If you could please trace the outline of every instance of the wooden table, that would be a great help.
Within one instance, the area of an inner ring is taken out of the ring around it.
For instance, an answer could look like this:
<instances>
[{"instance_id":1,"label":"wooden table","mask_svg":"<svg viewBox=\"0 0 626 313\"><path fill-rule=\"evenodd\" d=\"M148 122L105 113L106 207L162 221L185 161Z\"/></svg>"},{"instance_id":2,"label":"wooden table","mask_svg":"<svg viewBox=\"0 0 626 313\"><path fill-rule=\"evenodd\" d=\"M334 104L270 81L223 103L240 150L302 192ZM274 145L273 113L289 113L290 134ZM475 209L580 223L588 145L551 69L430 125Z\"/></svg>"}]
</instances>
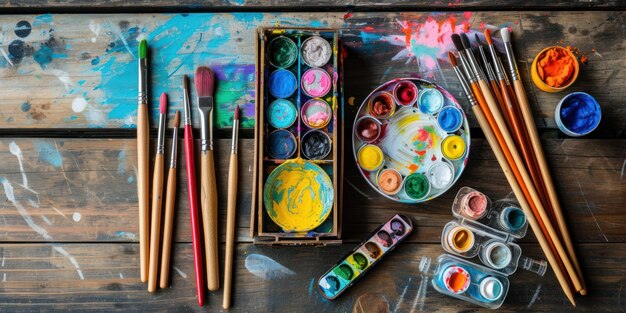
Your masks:
<instances>
[{"instance_id":1,"label":"wooden table","mask_svg":"<svg viewBox=\"0 0 626 313\"><path fill-rule=\"evenodd\" d=\"M513 195L463 96L444 54L451 46L447 38L452 29L477 31L509 26L513 31L517 56L548 159L586 277L589 295L578 298L577 311L625 312L626 234L626 184L623 177L626 166L626 110L625 31L626 15L620 1L580 1L579 11L528 11L539 8L570 9L565 3L550 4L543 1L516 1L508 5L498 1L398 1L385 8L371 1L315 2L290 1L308 13L260 13L263 1L188 1L178 8L173 1L160 0L156 2L88 1L0 1L9 15L0 15L0 199L0 312L54 309L66 311L204 311L196 305L185 178L180 174L171 288L150 295L139 279L135 125L136 103L136 62L138 38L149 38L152 46L152 95L167 91L170 95L170 119L181 106L180 77L200 65L212 65L220 75L218 89L219 125L227 128L233 103L245 107L247 118L253 113L254 85L254 33L258 25L341 27L347 57L345 71L346 126L350 127L356 110L366 95L380 83L398 77L422 77L439 83L457 97L469 114L472 137L469 166L449 193L419 206L392 203L371 190L357 172L350 152L345 159L344 245L328 247L274 247L253 245L249 236L252 150L252 130L242 131L233 312L345 312L474 311L480 308L439 294L429 287L423 298L417 291L424 280L417 268L422 257L434 258L443 253L440 243L442 226L452 218L450 207L457 189L466 185L481 190L496 201ZM529 63L543 47L556 44L571 45L589 57L578 80L567 92L586 91L595 96L603 110L602 125L591 135L578 139L566 137L556 129L553 117L555 105L565 93L551 94L539 91L529 80ZM417 228L410 238L350 290L334 302L323 299L315 286L317 278L370 232L396 212L412 217ZM571 309L550 270L542 277L520 270L510 277L512 287L501 311L563 311ZM225 129L218 132L217 155L220 199L225 199L230 135ZM524 254L536 259L543 256L531 231L521 244ZM221 290L208 296L208 310L221 310ZM224 241L225 201L220 201L220 239ZM271 1L276 10L298 10L284 1ZM440 13L396 12L417 9L454 10ZM443 41L429 46L434 39L425 34L441 36ZM156 117L157 99L153 96L152 117ZM226 12L210 14L196 12L213 9ZM192 11L184 14L168 14L161 11ZM407 45L405 33L410 33L414 41ZM253 120L245 119L244 125L251 128ZM123 12L116 14L95 14L91 12ZM83 13L74 15L55 14L65 12ZM586 10L600 7L609 11Z\"/></svg>"}]
</instances>

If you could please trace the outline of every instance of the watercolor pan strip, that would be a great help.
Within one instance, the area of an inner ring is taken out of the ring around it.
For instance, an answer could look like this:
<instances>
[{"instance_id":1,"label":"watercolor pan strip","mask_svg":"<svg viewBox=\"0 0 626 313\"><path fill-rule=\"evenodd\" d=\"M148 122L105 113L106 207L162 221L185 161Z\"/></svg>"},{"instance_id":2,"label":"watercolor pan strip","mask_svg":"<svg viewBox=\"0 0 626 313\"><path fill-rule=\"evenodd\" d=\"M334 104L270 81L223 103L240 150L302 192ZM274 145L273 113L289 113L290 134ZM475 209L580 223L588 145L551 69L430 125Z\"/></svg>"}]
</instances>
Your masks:
<instances>
[{"instance_id":1,"label":"watercolor pan strip","mask_svg":"<svg viewBox=\"0 0 626 313\"><path fill-rule=\"evenodd\" d=\"M257 46L257 111L255 133L255 154L253 196L251 218L251 234L256 244L335 244L341 242L341 202L343 145L343 120L342 74L340 60L339 29L298 28L277 28L259 28ZM307 204L296 206L283 194L307 194L304 189L311 190L297 178L305 176L317 186L314 196L301 197L299 203ZM316 176L323 179L313 181Z\"/></svg>"},{"instance_id":2,"label":"watercolor pan strip","mask_svg":"<svg viewBox=\"0 0 626 313\"><path fill-rule=\"evenodd\" d=\"M408 217L397 214L388 221L379 227L363 242L354 249L345 257L322 276L318 281L318 286L323 296L328 299L335 299L354 283L391 251L412 232L413 228L412 222Z\"/></svg>"}]
</instances>

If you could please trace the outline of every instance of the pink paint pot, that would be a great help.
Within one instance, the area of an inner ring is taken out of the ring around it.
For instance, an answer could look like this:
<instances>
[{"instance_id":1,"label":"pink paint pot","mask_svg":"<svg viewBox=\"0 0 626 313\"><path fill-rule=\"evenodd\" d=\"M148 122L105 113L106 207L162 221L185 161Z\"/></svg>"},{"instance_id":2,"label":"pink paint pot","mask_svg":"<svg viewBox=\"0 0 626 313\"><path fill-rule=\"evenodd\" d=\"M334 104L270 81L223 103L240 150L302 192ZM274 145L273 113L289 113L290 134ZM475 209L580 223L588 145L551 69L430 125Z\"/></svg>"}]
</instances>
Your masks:
<instances>
[{"instance_id":1,"label":"pink paint pot","mask_svg":"<svg viewBox=\"0 0 626 313\"><path fill-rule=\"evenodd\" d=\"M379 119L385 119L391 117L395 113L396 105L394 100L392 94L385 92L379 92L371 96L370 101L368 105L369 113L373 116Z\"/></svg>"},{"instance_id":2,"label":"pink paint pot","mask_svg":"<svg viewBox=\"0 0 626 313\"><path fill-rule=\"evenodd\" d=\"M313 98L318 97L322 97L326 95L330 91L331 87L331 79L329 74L325 71L319 68L311 68L305 72L302 76L301 81L301 87L305 94Z\"/></svg>"},{"instance_id":3,"label":"pink paint pot","mask_svg":"<svg viewBox=\"0 0 626 313\"><path fill-rule=\"evenodd\" d=\"M399 105L406 106L411 106L415 103L418 98L418 88L414 83L409 81L405 80L398 82L395 86L393 90L393 95L395 100Z\"/></svg>"},{"instance_id":4,"label":"pink paint pot","mask_svg":"<svg viewBox=\"0 0 626 313\"><path fill-rule=\"evenodd\" d=\"M309 127L315 129L320 129L326 127L332 119L332 109L329 104L325 101L321 99L311 99L304 104L301 109L301 117L304 124Z\"/></svg>"},{"instance_id":5,"label":"pink paint pot","mask_svg":"<svg viewBox=\"0 0 626 313\"><path fill-rule=\"evenodd\" d=\"M461 201L461 211L463 215L474 220L477 220L483 217L487 212L487 206L488 202L485 195L477 191L473 191L465 195Z\"/></svg>"},{"instance_id":6,"label":"pink paint pot","mask_svg":"<svg viewBox=\"0 0 626 313\"><path fill-rule=\"evenodd\" d=\"M363 116L357 120L356 127L356 134L359 139L368 143L371 143L375 141L379 138L381 134L382 126L381 122L377 119L371 116Z\"/></svg>"}]
</instances>

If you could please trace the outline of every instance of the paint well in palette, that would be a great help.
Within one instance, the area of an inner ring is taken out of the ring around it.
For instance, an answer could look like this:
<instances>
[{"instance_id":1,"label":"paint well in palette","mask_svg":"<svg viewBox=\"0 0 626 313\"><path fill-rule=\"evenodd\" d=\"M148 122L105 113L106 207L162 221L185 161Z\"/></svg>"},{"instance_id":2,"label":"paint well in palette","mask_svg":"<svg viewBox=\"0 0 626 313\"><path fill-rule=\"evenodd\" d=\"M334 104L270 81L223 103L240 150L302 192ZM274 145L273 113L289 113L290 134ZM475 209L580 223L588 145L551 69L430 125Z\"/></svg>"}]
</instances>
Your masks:
<instances>
[{"instance_id":1,"label":"paint well in palette","mask_svg":"<svg viewBox=\"0 0 626 313\"><path fill-rule=\"evenodd\" d=\"M326 127L332 118L332 109L329 104L325 101L321 99L311 99L302 106L301 113L303 123L308 127L317 129Z\"/></svg>"},{"instance_id":2,"label":"paint well in palette","mask_svg":"<svg viewBox=\"0 0 626 313\"><path fill-rule=\"evenodd\" d=\"M375 171L383 165L384 159L384 155L382 151L378 146L367 144L362 147L359 151L357 156L357 160L360 166L363 170L370 171Z\"/></svg>"},{"instance_id":3,"label":"paint well in palette","mask_svg":"<svg viewBox=\"0 0 626 313\"><path fill-rule=\"evenodd\" d=\"M311 36L302 43L301 53L303 61L308 65L312 67L322 67L328 63L332 55L332 50L331 46L329 42L323 38L318 36Z\"/></svg>"},{"instance_id":4,"label":"paint well in palette","mask_svg":"<svg viewBox=\"0 0 626 313\"><path fill-rule=\"evenodd\" d=\"M403 182L403 178L399 172L393 169L384 169L379 173L378 178L378 185L381 190L387 194L393 195L397 193L401 190Z\"/></svg>"},{"instance_id":5,"label":"paint well in palette","mask_svg":"<svg viewBox=\"0 0 626 313\"><path fill-rule=\"evenodd\" d=\"M503 287L502 282L496 278L491 276L487 276L480 281L479 287L480 295L486 300L490 302L496 300L502 296L503 292Z\"/></svg>"},{"instance_id":6,"label":"paint well in palette","mask_svg":"<svg viewBox=\"0 0 626 313\"><path fill-rule=\"evenodd\" d=\"M465 227L460 226L456 226L450 230L447 234L446 239L447 243L451 249L455 251L460 253L464 253L468 251L474 247L475 239L474 233L469 229Z\"/></svg>"},{"instance_id":7,"label":"paint well in palette","mask_svg":"<svg viewBox=\"0 0 626 313\"><path fill-rule=\"evenodd\" d=\"M278 69L270 74L268 84L270 94L276 98L287 98L291 96L296 91L297 85L297 81L295 75L290 71L283 69Z\"/></svg>"},{"instance_id":8,"label":"paint well in palette","mask_svg":"<svg viewBox=\"0 0 626 313\"><path fill-rule=\"evenodd\" d=\"M451 184L454 178L454 167L449 163L442 161L432 164L428 171L428 177L432 187L438 189L443 189L448 188Z\"/></svg>"},{"instance_id":9,"label":"paint well in palette","mask_svg":"<svg viewBox=\"0 0 626 313\"><path fill-rule=\"evenodd\" d=\"M368 254L367 255L372 259L378 259L382 254L382 252L380 248L376 243L372 242L367 242L365 245L365 252L366 250Z\"/></svg>"},{"instance_id":10,"label":"paint well in palette","mask_svg":"<svg viewBox=\"0 0 626 313\"><path fill-rule=\"evenodd\" d=\"M408 176L407 176L404 182L404 190L406 194L410 197L414 199L421 199L427 196L430 191L431 186L429 181L427 177L423 174L419 173L414 173Z\"/></svg>"},{"instance_id":11,"label":"paint well in palette","mask_svg":"<svg viewBox=\"0 0 626 313\"><path fill-rule=\"evenodd\" d=\"M443 281L446 288L451 292L455 294L460 294L465 292L469 287L471 282L471 278L469 272L460 266L451 266L444 270L443 275Z\"/></svg>"},{"instance_id":12,"label":"paint well in palette","mask_svg":"<svg viewBox=\"0 0 626 313\"><path fill-rule=\"evenodd\" d=\"M423 113L428 114L434 114L440 111L443 106L444 102L444 98L441 92L436 89L432 88L425 88L420 91L419 98L418 103L419 101L419 108Z\"/></svg>"},{"instance_id":13,"label":"paint well in palette","mask_svg":"<svg viewBox=\"0 0 626 313\"><path fill-rule=\"evenodd\" d=\"M269 136L267 143L267 151L270 157L277 159L289 159L293 155L294 155L297 149L297 142L294 135L288 131L283 129L279 129L272 132Z\"/></svg>"},{"instance_id":14,"label":"paint well in palette","mask_svg":"<svg viewBox=\"0 0 626 313\"><path fill-rule=\"evenodd\" d=\"M393 94L395 99L398 104L405 106L409 106L413 105L416 101L418 97L419 92L417 86L413 82L409 81L401 81L393 88Z\"/></svg>"},{"instance_id":15,"label":"paint well in palette","mask_svg":"<svg viewBox=\"0 0 626 313\"><path fill-rule=\"evenodd\" d=\"M319 130L311 130L302 136L301 145L301 151L303 156L308 159L313 160L319 160L323 159L327 157L331 151L332 146L331 141L329 135Z\"/></svg>"},{"instance_id":16,"label":"paint well in palette","mask_svg":"<svg viewBox=\"0 0 626 313\"><path fill-rule=\"evenodd\" d=\"M269 62L274 66L280 68L287 68L294 64L297 58L297 47L293 40L284 36L280 36L275 38L270 42L268 50L269 58Z\"/></svg>"},{"instance_id":17,"label":"paint well in palette","mask_svg":"<svg viewBox=\"0 0 626 313\"><path fill-rule=\"evenodd\" d=\"M329 75L325 70L317 68L311 68L305 72L302 76L301 81L301 85L303 92L307 95L311 97L322 97L326 95L330 91L331 87L331 79Z\"/></svg>"},{"instance_id":18,"label":"paint well in palette","mask_svg":"<svg viewBox=\"0 0 626 313\"><path fill-rule=\"evenodd\" d=\"M441 145L441 149L444 156L445 157L450 160L457 160L465 156L466 148L466 143L464 139L460 136L456 135L450 135L444 139Z\"/></svg>"},{"instance_id":19,"label":"paint well in palette","mask_svg":"<svg viewBox=\"0 0 626 313\"><path fill-rule=\"evenodd\" d=\"M366 257L362 254L357 252L349 256L346 260L352 267L360 271L362 271L366 269L369 264L369 262Z\"/></svg>"},{"instance_id":20,"label":"paint well in palette","mask_svg":"<svg viewBox=\"0 0 626 313\"><path fill-rule=\"evenodd\" d=\"M447 106L440 111L437 118L438 124L442 129L449 133L457 131L461 126L463 122L463 116L461 112L457 107Z\"/></svg>"},{"instance_id":21,"label":"paint well in palette","mask_svg":"<svg viewBox=\"0 0 626 313\"><path fill-rule=\"evenodd\" d=\"M393 97L390 93L386 92L379 92L371 97L369 104L369 112L375 117L379 119L383 119L388 118L394 114L396 107Z\"/></svg>"},{"instance_id":22,"label":"paint well in palette","mask_svg":"<svg viewBox=\"0 0 626 313\"><path fill-rule=\"evenodd\" d=\"M297 118L297 110L293 103L288 100L284 99L277 99L271 103L267 111L268 121L272 127L277 128L288 128L294 123Z\"/></svg>"},{"instance_id":23,"label":"paint well in palette","mask_svg":"<svg viewBox=\"0 0 626 313\"><path fill-rule=\"evenodd\" d=\"M500 223L506 230L513 231L517 231L526 225L526 217L524 213L520 208L516 207L507 207L503 209L500 215Z\"/></svg>"},{"instance_id":24,"label":"paint well in palette","mask_svg":"<svg viewBox=\"0 0 626 313\"><path fill-rule=\"evenodd\" d=\"M510 248L504 243L496 241L493 241L486 244L483 248L483 259L487 265L495 269L502 269L506 267L511 262L512 258L512 253Z\"/></svg>"},{"instance_id":25,"label":"paint well in palette","mask_svg":"<svg viewBox=\"0 0 626 313\"><path fill-rule=\"evenodd\" d=\"M461 201L461 212L466 216L474 220L482 218L487 212L487 208L488 204L487 197L482 193L476 191L472 191L464 196Z\"/></svg>"},{"instance_id":26,"label":"paint well in palette","mask_svg":"<svg viewBox=\"0 0 626 313\"><path fill-rule=\"evenodd\" d=\"M382 125L379 120L373 117L369 116L362 116L356 123L356 131L357 137L365 142L370 143L376 141L380 137Z\"/></svg>"}]
</instances>

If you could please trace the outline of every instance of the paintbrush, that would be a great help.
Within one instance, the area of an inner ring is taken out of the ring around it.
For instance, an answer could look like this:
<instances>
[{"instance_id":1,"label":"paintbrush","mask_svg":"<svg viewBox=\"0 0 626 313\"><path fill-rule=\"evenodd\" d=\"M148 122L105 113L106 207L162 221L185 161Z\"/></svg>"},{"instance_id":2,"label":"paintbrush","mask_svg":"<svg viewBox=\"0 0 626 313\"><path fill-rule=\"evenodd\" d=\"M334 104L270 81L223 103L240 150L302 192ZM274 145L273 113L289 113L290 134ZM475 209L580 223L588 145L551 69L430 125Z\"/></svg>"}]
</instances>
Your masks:
<instances>
[{"instance_id":1,"label":"paintbrush","mask_svg":"<svg viewBox=\"0 0 626 313\"><path fill-rule=\"evenodd\" d=\"M140 280L145 283L148 279L148 263L149 247L148 243L149 237L149 190L148 186L149 176L148 168L149 150L149 129L147 107L148 100L147 73L147 40L141 40L139 48L138 79L139 83L138 87L139 91L138 98L137 123L137 150L138 166L137 173L139 224L140 258Z\"/></svg>"},{"instance_id":2,"label":"paintbrush","mask_svg":"<svg viewBox=\"0 0 626 313\"><path fill-rule=\"evenodd\" d=\"M238 170L238 159L237 155L238 145L239 109L236 105L233 119L231 152L228 179L227 225L226 230L226 245L224 277L224 285L223 308L227 310L230 306L231 300L232 278L233 261L235 234L236 211Z\"/></svg>"},{"instance_id":3,"label":"paintbrush","mask_svg":"<svg viewBox=\"0 0 626 313\"><path fill-rule=\"evenodd\" d=\"M178 139L179 117L179 111L176 111L174 120L173 135L171 149L171 155L167 181L164 218L163 237L160 273L160 288L167 288L169 283L169 270L171 250L171 245L173 229L173 223L176 194L176 183Z\"/></svg>"},{"instance_id":4,"label":"paintbrush","mask_svg":"<svg viewBox=\"0 0 626 313\"><path fill-rule=\"evenodd\" d=\"M201 133L201 199L202 215L206 258L207 284L209 291L216 291L219 287L218 250L217 246L218 242L217 233L217 196L213 149L213 121L214 99L213 97L215 81L213 72L207 67L198 67L195 73L195 84L198 97L198 108L200 115Z\"/></svg>"},{"instance_id":5,"label":"paintbrush","mask_svg":"<svg viewBox=\"0 0 626 313\"><path fill-rule=\"evenodd\" d=\"M154 166L152 198L152 211L150 231L150 242L148 291L153 292L156 290L158 269L159 245L160 241L162 197L163 186L164 164L164 148L166 120L167 97L166 93L162 93L160 98L159 115L159 121L157 143L156 153Z\"/></svg>"},{"instance_id":6,"label":"paintbrush","mask_svg":"<svg viewBox=\"0 0 626 313\"><path fill-rule=\"evenodd\" d=\"M503 98L499 89L495 74L489 61L487 57L483 46L478 35L479 34L475 34L475 39L478 46L478 50L488 79L491 90L497 102L500 106L500 109L505 113L505 107ZM504 115L505 120L507 123L507 125L511 125L509 120L508 115Z\"/></svg>"},{"instance_id":7,"label":"paintbrush","mask_svg":"<svg viewBox=\"0 0 626 313\"><path fill-rule=\"evenodd\" d=\"M190 208L191 229L192 235L192 243L194 258L194 264L196 283L196 289L199 306L203 306L204 302L204 276L202 260L202 252L200 226L197 201L195 169L194 148L191 117L191 109L189 97L189 89L186 75L183 76L184 104L184 136L187 178L189 204Z\"/></svg>"},{"instance_id":8,"label":"paintbrush","mask_svg":"<svg viewBox=\"0 0 626 313\"><path fill-rule=\"evenodd\" d=\"M511 41L511 35L508 28L502 28L500 31L505 46L505 50L509 66L509 73L511 76L517 100L523 119L540 172L545 185L550 202L562 237L567 247L568 253L576 269L576 275L579 282L579 286L574 282L575 289L583 295L587 292L584 284L584 280L567 227L562 212L560 204L557 197L556 192L541 145L528 100L522 83L519 74Z\"/></svg>"}]
</instances>

